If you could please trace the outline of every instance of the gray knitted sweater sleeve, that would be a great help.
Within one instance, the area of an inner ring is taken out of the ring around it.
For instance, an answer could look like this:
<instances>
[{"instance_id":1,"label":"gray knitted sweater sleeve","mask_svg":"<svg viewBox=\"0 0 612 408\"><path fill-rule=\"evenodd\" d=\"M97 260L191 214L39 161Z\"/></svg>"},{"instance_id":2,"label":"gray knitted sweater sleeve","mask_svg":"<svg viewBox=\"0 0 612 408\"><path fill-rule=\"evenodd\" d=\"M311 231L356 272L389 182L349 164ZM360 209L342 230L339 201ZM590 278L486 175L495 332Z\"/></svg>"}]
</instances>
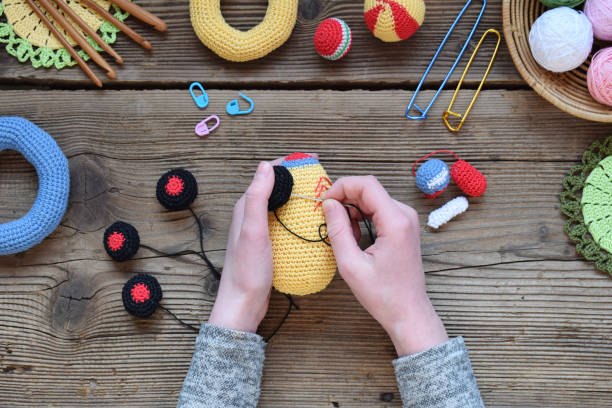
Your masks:
<instances>
[{"instance_id":1,"label":"gray knitted sweater sleeve","mask_svg":"<svg viewBox=\"0 0 612 408\"><path fill-rule=\"evenodd\" d=\"M256 408L259 396L266 345L261 336L253 333L239 332L207 324L203 324L196 341L195 349L190 368L184 381L178 404L179 408Z\"/></svg>"},{"instance_id":2,"label":"gray knitted sweater sleeve","mask_svg":"<svg viewBox=\"0 0 612 408\"><path fill-rule=\"evenodd\" d=\"M447 408L480 408L484 407L469 358L469 354L462 337L458 337L423 352L399 358L393 361L399 389L401 394L404 408L442 407Z\"/></svg>"},{"instance_id":3,"label":"gray knitted sweater sleeve","mask_svg":"<svg viewBox=\"0 0 612 408\"><path fill-rule=\"evenodd\" d=\"M266 343L257 334L239 332L204 324L196 341L195 352L179 398L178 408L255 408L258 402ZM404 407L435 408L484 408L477 386L463 339L459 337L421 353L400 358L393 361Z\"/></svg>"}]
</instances>

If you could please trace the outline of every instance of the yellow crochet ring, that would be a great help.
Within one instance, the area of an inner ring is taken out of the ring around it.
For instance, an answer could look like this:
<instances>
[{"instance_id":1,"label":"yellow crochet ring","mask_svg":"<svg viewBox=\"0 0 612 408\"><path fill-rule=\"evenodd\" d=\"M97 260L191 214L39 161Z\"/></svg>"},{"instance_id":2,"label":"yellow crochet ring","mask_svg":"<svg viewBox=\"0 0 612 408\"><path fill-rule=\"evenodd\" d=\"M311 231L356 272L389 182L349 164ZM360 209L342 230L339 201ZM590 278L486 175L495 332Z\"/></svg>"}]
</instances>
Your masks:
<instances>
[{"instance_id":1,"label":"yellow crochet ring","mask_svg":"<svg viewBox=\"0 0 612 408\"><path fill-rule=\"evenodd\" d=\"M266 14L262 22L248 31L240 31L227 24L221 12L220 5L220 0L190 0L190 12L192 24L195 32L204 45L221 57L229 61L240 62L254 60L265 56L286 42L291 34L297 20L298 0L269 0Z\"/></svg>"}]
</instances>

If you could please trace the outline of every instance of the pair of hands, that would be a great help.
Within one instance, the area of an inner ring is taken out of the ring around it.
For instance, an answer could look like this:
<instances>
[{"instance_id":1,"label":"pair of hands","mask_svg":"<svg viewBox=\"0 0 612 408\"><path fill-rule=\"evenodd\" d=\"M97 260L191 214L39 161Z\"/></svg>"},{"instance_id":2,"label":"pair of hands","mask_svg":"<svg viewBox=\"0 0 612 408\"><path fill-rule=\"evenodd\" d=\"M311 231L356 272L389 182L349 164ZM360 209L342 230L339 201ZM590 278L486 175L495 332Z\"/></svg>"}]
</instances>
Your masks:
<instances>
[{"instance_id":1,"label":"pair of hands","mask_svg":"<svg viewBox=\"0 0 612 408\"><path fill-rule=\"evenodd\" d=\"M421 257L418 216L415 210L391 198L374 176L340 178L324 195L323 210L326 218L327 230L337 263L339 272L363 307L377 320L389 335L400 357L429 349L448 340L446 332L427 295ZM225 263L217 297L209 319L209 324L241 331L255 332L267 312L272 284L272 250L267 221L267 204L274 185L273 165L280 164L282 158L272 162L261 162L250 186L235 206L229 233ZM375 223L377 240L367 250L361 250L358 245L360 230L356 218L350 219L343 204L354 204Z\"/></svg>"}]
</instances>

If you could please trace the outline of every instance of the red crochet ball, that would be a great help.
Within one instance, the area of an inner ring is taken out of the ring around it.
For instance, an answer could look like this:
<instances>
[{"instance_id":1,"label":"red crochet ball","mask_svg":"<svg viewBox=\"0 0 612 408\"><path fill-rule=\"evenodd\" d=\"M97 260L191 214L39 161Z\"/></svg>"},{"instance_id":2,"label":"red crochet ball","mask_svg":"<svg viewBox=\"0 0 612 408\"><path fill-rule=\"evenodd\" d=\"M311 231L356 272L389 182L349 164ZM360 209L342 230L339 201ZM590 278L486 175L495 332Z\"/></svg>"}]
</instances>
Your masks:
<instances>
[{"instance_id":1,"label":"red crochet ball","mask_svg":"<svg viewBox=\"0 0 612 408\"><path fill-rule=\"evenodd\" d=\"M457 160L452 166L450 172L452 179L465 194L475 197L481 196L485 191L487 186L486 179L482 173L481 173L470 164L463 160Z\"/></svg>"}]
</instances>

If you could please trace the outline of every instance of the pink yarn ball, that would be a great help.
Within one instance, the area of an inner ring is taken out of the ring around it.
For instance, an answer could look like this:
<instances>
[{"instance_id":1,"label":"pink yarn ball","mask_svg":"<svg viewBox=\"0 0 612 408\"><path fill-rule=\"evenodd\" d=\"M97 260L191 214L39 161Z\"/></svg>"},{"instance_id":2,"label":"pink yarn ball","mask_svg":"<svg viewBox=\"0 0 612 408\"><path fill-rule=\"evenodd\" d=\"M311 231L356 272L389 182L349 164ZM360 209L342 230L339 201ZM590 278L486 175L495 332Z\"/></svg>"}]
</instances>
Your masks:
<instances>
[{"instance_id":1,"label":"pink yarn ball","mask_svg":"<svg viewBox=\"0 0 612 408\"><path fill-rule=\"evenodd\" d=\"M606 41L612 41L612 1L608 0L587 0L584 9L584 13L591 22L593 27L594 36L598 39Z\"/></svg>"},{"instance_id":2,"label":"pink yarn ball","mask_svg":"<svg viewBox=\"0 0 612 408\"><path fill-rule=\"evenodd\" d=\"M599 102L606 105L612 106L612 46L601 50L594 55L587 73L587 81L589 90L594 99Z\"/></svg>"}]
</instances>

